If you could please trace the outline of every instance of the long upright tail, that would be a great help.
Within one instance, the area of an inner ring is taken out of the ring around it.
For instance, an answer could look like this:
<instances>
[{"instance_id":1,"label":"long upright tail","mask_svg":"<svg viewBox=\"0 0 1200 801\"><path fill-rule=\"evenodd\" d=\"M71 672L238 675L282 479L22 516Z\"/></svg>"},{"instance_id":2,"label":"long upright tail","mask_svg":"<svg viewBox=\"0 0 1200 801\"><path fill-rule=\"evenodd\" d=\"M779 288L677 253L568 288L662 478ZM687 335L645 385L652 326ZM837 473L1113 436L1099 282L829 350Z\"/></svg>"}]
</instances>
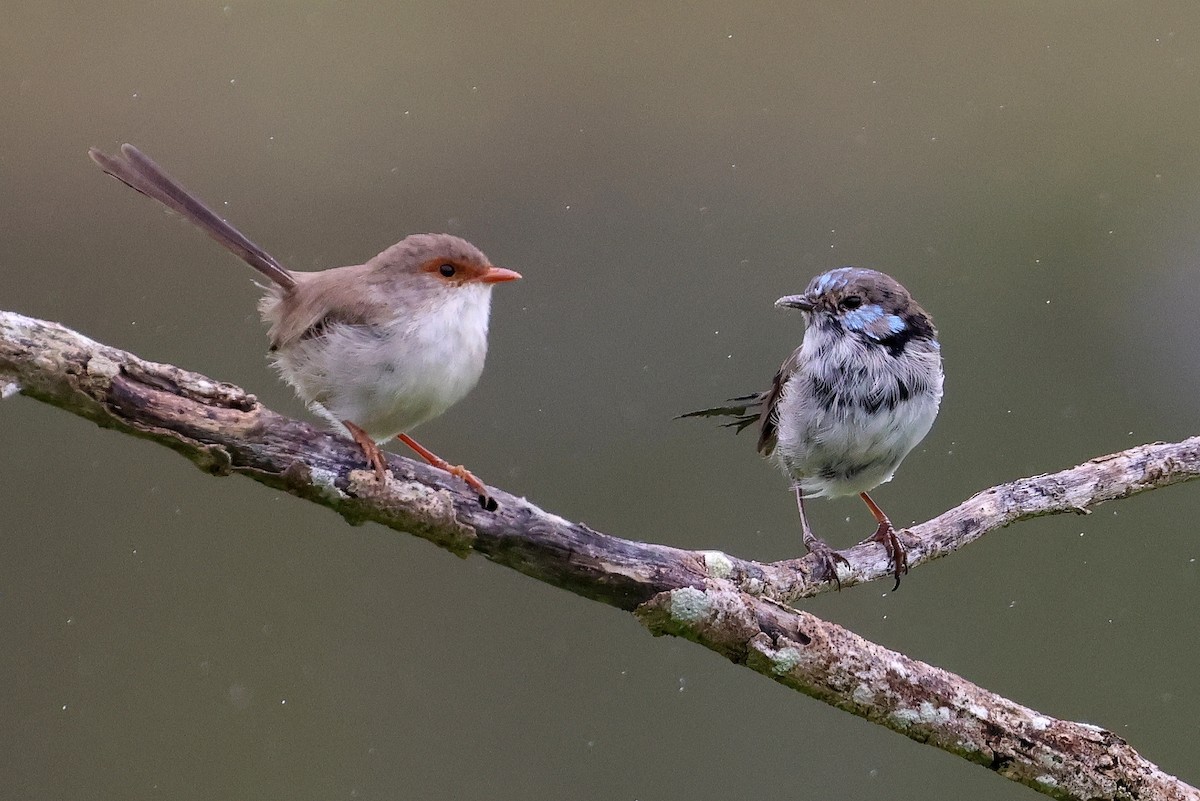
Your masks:
<instances>
[{"instance_id":1,"label":"long upright tail","mask_svg":"<svg viewBox=\"0 0 1200 801\"><path fill-rule=\"evenodd\" d=\"M675 419L695 417L734 417L732 421L724 423L721 426L736 428L736 434L759 421L761 414L761 407L765 399L766 393L758 393L730 399L728 402L730 405L705 409L678 415Z\"/></svg>"},{"instance_id":2,"label":"long upright tail","mask_svg":"<svg viewBox=\"0 0 1200 801\"><path fill-rule=\"evenodd\" d=\"M215 213L200 200L167 174L152 160L131 144L123 144L118 155L110 156L94 148L89 148L89 155L104 171L141 193L160 202L192 222L212 238L284 289L293 289L297 283L293 275L272 256Z\"/></svg>"}]
</instances>

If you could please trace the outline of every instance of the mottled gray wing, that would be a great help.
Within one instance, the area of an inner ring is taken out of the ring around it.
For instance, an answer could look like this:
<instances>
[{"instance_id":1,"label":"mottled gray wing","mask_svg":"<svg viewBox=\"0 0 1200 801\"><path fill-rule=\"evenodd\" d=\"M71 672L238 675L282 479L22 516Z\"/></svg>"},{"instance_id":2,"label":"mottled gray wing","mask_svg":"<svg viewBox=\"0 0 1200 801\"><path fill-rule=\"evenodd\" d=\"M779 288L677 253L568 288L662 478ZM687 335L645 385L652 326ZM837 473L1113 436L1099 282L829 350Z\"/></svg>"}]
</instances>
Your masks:
<instances>
[{"instance_id":1,"label":"mottled gray wing","mask_svg":"<svg viewBox=\"0 0 1200 801\"><path fill-rule=\"evenodd\" d=\"M761 409L759 416L760 432L757 448L762 455L766 456L772 454L777 442L778 414L778 403L782 395L783 387L800 366L801 356L801 348L798 347L783 363L774 377L770 389L763 393Z\"/></svg>"}]
</instances>

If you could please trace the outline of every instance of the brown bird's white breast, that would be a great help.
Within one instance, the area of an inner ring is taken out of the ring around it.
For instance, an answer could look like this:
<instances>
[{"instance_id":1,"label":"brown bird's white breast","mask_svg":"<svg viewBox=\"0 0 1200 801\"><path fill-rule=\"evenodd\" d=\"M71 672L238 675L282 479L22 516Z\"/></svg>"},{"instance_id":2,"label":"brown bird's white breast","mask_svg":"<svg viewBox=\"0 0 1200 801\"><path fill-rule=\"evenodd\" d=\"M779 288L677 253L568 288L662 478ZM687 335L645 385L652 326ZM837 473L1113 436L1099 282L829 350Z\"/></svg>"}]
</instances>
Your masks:
<instances>
[{"instance_id":1,"label":"brown bird's white breast","mask_svg":"<svg viewBox=\"0 0 1200 801\"><path fill-rule=\"evenodd\" d=\"M407 315L398 315L386 323L367 326L331 323L322 336L302 340L274 353L281 374L310 406L340 429L342 421L353 421L380 443L439 415L464 397L477 383L485 364L491 287L465 283L428 296Z\"/></svg>"}]
</instances>

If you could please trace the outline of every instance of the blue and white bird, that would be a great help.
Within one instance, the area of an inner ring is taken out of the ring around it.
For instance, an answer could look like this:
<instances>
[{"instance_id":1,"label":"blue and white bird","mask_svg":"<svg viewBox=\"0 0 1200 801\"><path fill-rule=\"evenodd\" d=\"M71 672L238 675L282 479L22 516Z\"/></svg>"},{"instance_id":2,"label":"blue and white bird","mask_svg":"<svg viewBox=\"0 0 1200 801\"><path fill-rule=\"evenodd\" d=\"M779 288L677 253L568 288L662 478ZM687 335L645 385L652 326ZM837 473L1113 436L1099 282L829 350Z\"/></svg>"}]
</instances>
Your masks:
<instances>
[{"instance_id":1,"label":"blue and white bird","mask_svg":"<svg viewBox=\"0 0 1200 801\"><path fill-rule=\"evenodd\" d=\"M860 495L879 525L872 539L885 546L898 586L901 574L908 571L906 550L889 519L867 492L892 478L903 459L928 433L938 412L943 389L943 369L934 321L900 283L882 272L858 267L842 267L815 277L802 294L781 297L775 307L800 309L807 325L802 344L783 363L767 391L732 399L728 405L690 413L681 416L733 416L737 432L757 422L760 431L758 451L771 458L791 480L798 506L805 547L819 559L828 577L838 584L837 563L849 562L812 533L805 515L805 498Z\"/></svg>"}]
</instances>

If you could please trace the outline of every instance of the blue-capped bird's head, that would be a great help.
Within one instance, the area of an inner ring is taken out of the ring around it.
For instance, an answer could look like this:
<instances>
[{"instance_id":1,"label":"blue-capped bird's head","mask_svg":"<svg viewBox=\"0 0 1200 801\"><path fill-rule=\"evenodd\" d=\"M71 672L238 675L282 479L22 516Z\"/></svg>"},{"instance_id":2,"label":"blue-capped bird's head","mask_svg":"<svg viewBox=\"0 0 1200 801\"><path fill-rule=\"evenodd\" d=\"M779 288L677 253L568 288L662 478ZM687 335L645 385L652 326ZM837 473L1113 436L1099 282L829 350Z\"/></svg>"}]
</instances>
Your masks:
<instances>
[{"instance_id":1,"label":"blue-capped bird's head","mask_svg":"<svg viewBox=\"0 0 1200 801\"><path fill-rule=\"evenodd\" d=\"M777 307L801 309L809 326L819 326L829 333L854 336L866 343L885 347L894 357L903 352L906 345L914 339L936 341L936 330L930 317L913 299L904 287L888 275L871 269L855 267L842 267L819 275L811 281L803 294L782 297L775 302Z\"/></svg>"}]
</instances>

